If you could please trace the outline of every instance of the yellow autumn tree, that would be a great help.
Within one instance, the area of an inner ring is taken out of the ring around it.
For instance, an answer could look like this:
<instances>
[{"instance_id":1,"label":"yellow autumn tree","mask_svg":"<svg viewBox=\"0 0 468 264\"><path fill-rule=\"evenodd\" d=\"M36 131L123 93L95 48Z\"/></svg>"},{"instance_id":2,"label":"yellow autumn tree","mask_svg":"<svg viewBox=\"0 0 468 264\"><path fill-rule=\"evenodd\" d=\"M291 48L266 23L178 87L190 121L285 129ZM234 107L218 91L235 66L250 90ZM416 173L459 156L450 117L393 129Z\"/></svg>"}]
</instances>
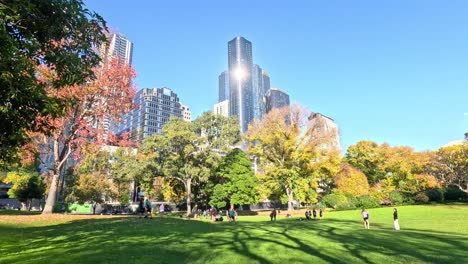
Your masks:
<instances>
[{"instance_id":1,"label":"yellow autumn tree","mask_svg":"<svg viewBox=\"0 0 468 264\"><path fill-rule=\"evenodd\" d=\"M317 197L316 190L318 181L333 169L322 166L325 162L332 153L336 153L335 149L331 148L329 143L333 140L332 135L320 133L326 125L319 122L310 123L311 112L305 108L297 105L292 106L272 110L261 120L256 120L250 124L247 132L244 136L248 144L248 152L251 157L255 157L262 174L259 178L260 186L267 186L274 192L283 194L281 200L288 202L288 211L294 210L293 205L294 200L303 200L307 202L315 202Z\"/></svg>"},{"instance_id":2,"label":"yellow autumn tree","mask_svg":"<svg viewBox=\"0 0 468 264\"><path fill-rule=\"evenodd\" d=\"M336 176L334 180L337 189L344 193L353 195L355 197L359 197L365 195L369 193L369 186L367 178L365 174L351 165L347 163L343 163L340 170Z\"/></svg>"}]
</instances>

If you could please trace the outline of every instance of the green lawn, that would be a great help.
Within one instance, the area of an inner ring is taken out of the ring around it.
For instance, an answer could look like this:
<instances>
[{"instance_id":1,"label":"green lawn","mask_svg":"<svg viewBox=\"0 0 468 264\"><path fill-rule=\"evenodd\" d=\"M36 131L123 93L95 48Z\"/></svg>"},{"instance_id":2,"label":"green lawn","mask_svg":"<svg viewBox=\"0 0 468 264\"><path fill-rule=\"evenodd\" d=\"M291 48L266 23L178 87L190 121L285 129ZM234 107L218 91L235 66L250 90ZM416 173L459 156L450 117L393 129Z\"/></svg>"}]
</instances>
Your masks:
<instances>
[{"instance_id":1,"label":"green lawn","mask_svg":"<svg viewBox=\"0 0 468 264\"><path fill-rule=\"evenodd\" d=\"M468 263L468 205L452 205L410 206L399 208L401 231L393 231L392 208L370 209L371 230L363 230L360 211L326 212L323 220L311 221L301 221L279 217L277 222L271 224L266 217L252 216L240 217L239 223L235 225L228 223L212 223L207 221L172 218L157 219L96 217L90 219L74 216L54 216L54 221L38 216L0 216L0 263L202 263L407 263Z\"/></svg>"}]
</instances>

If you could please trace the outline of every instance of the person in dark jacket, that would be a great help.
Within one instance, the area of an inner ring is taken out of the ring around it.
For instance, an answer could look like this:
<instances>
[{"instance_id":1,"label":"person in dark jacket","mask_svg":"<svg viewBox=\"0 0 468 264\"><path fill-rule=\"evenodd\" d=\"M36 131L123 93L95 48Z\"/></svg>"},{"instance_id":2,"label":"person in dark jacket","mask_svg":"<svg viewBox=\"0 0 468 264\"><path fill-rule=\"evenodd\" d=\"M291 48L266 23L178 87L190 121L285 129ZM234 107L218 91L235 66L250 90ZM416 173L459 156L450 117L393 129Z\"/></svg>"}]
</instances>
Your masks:
<instances>
[{"instance_id":1,"label":"person in dark jacket","mask_svg":"<svg viewBox=\"0 0 468 264\"><path fill-rule=\"evenodd\" d=\"M271 221L276 221L276 217L277 213L276 214L276 209L274 208L270 214Z\"/></svg>"}]
</instances>

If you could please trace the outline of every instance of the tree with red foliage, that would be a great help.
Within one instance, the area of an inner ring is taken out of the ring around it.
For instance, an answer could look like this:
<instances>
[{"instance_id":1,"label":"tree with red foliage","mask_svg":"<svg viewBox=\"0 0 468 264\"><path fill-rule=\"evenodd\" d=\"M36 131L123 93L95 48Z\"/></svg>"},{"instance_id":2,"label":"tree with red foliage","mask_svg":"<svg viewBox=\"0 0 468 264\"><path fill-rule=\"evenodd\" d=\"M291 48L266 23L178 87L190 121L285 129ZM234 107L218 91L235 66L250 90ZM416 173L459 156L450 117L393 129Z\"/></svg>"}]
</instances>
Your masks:
<instances>
[{"instance_id":1,"label":"tree with red foliage","mask_svg":"<svg viewBox=\"0 0 468 264\"><path fill-rule=\"evenodd\" d=\"M38 125L48 124L52 129L49 133L33 132L29 133L34 150L39 156L42 164L52 178L43 214L52 213L55 204L60 176L62 170L72 154L76 161L86 150L88 145L92 145L91 149L95 149L104 144L109 136L109 132L104 129L104 123L106 119L119 121L121 116L134 108L133 99L136 92L135 86L132 81L136 76L134 69L129 65L119 62L119 59L113 59L94 68L94 78L81 85L65 86L59 90L52 87L48 90L50 97L54 97L66 103L63 110L65 114L59 117L50 116L37 116ZM56 78L54 71L44 67L39 70L42 82L47 83Z\"/></svg>"}]
</instances>

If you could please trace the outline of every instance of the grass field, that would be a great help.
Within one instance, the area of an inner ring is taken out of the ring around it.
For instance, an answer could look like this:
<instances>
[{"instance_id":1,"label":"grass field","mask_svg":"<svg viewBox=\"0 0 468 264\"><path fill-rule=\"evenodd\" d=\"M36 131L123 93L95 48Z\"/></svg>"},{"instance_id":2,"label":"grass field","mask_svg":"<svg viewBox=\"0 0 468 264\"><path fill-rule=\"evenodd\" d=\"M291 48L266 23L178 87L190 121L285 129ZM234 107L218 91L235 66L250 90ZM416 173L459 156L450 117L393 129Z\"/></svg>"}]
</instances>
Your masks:
<instances>
[{"instance_id":1,"label":"grass field","mask_svg":"<svg viewBox=\"0 0 468 264\"><path fill-rule=\"evenodd\" d=\"M253 216L241 217L236 225L228 223L213 223L202 220L187 220L176 218L156 218L151 220L133 217L85 216L57 215L48 218L38 215L16 215L12 216L0 215L0 263L203 263L408 263L468 263L468 205L452 205L410 206L399 208L401 231L393 231L392 208L369 209L371 230L363 230L360 211L325 212L324 220L304 221L283 218L280 214L277 222L271 223L267 217Z\"/></svg>"}]
</instances>

